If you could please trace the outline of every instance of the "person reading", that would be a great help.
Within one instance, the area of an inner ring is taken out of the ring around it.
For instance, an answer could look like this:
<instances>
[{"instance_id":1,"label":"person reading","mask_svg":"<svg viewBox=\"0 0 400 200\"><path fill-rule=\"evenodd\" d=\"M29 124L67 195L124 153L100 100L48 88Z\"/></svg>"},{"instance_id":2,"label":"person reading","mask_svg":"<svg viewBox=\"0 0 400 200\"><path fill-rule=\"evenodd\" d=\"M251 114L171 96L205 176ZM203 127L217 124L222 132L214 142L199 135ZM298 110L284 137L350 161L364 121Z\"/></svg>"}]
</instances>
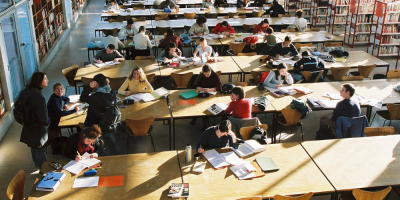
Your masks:
<instances>
[{"instance_id":1,"label":"person reading","mask_svg":"<svg viewBox=\"0 0 400 200\"><path fill-rule=\"evenodd\" d=\"M205 149L211 149L227 147L231 147L233 143L237 142L236 134L231 131L231 122L228 120L223 120L216 126L212 126L206 129L202 134L196 146L197 152L199 153L203 153Z\"/></svg>"},{"instance_id":2,"label":"person reading","mask_svg":"<svg viewBox=\"0 0 400 200\"><path fill-rule=\"evenodd\" d=\"M108 3L105 9L106 10L119 10L119 5L118 5L116 0L111 0L109 4Z\"/></svg>"},{"instance_id":3,"label":"person reading","mask_svg":"<svg viewBox=\"0 0 400 200\"><path fill-rule=\"evenodd\" d=\"M213 33L218 34L227 35L231 33L235 33L234 29L231 27L227 21L223 21L223 22L218 23L213 30Z\"/></svg>"},{"instance_id":4,"label":"person reading","mask_svg":"<svg viewBox=\"0 0 400 200\"><path fill-rule=\"evenodd\" d=\"M266 13L269 13L271 17L279 17L279 14L283 14L283 15L285 14L285 10L282 5L279 4L277 0L273 0L273 4L267 11L266 9ZM271 12L272 10L272 14Z\"/></svg>"},{"instance_id":5,"label":"person reading","mask_svg":"<svg viewBox=\"0 0 400 200\"><path fill-rule=\"evenodd\" d=\"M286 63L280 63L277 68L276 70L270 72L265 80L263 84L266 87L273 88L277 88L282 87L283 84L293 84L294 81L290 73L288 73Z\"/></svg>"},{"instance_id":6,"label":"person reading","mask_svg":"<svg viewBox=\"0 0 400 200\"><path fill-rule=\"evenodd\" d=\"M269 27L269 23L268 19L264 19L253 29L253 33L256 34L262 34L266 33L266 29Z\"/></svg>"},{"instance_id":7,"label":"person reading","mask_svg":"<svg viewBox=\"0 0 400 200\"><path fill-rule=\"evenodd\" d=\"M109 44L106 49L100 50L95 56L93 60L98 63L100 64L100 63L112 61L114 62L123 61L125 60L122 54L115 50L115 46L113 44Z\"/></svg>"},{"instance_id":8,"label":"person reading","mask_svg":"<svg viewBox=\"0 0 400 200\"><path fill-rule=\"evenodd\" d=\"M174 35L174 30L170 28L170 29L167 30L167 34L166 36L158 46L160 48L164 48L168 47L169 43L171 42L175 43L177 48L181 49L185 46L184 45L180 39L180 38Z\"/></svg>"},{"instance_id":9,"label":"person reading","mask_svg":"<svg viewBox=\"0 0 400 200\"><path fill-rule=\"evenodd\" d=\"M234 117L241 118L250 118L252 117L251 112L252 114L252 104L253 104L251 99L245 98L245 94L243 89L241 86L237 86L232 89L231 100L232 100L229 104L227 108L225 109L225 113L230 114Z\"/></svg>"},{"instance_id":10,"label":"person reading","mask_svg":"<svg viewBox=\"0 0 400 200\"><path fill-rule=\"evenodd\" d=\"M176 58L182 56L182 52L177 47L175 43L170 42L168 47L166 48L158 55L157 59L165 62L169 61L174 58Z\"/></svg>"},{"instance_id":11,"label":"person reading","mask_svg":"<svg viewBox=\"0 0 400 200\"><path fill-rule=\"evenodd\" d=\"M191 27L188 32L189 35L194 36L202 36L206 34L209 34L209 30L207 24L206 25L207 20L205 16L200 15L196 20L196 24L195 22Z\"/></svg>"},{"instance_id":12,"label":"person reading","mask_svg":"<svg viewBox=\"0 0 400 200\"><path fill-rule=\"evenodd\" d=\"M285 58L287 58L293 56L297 56L298 54L298 52L294 45L291 42L291 38L288 36L286 36L283 42L278 43L271 48L268 53L269 56L279 58L282 56Z\"/></svg>"},{"instance_id":13,"label":"person reading","mask_svg":"<svg viewBox=\"0 0 400 200\"><path fill-rule=\"evenodd\" d=\"M78 161L82 160L82 155L86 153L88 153L92 159L98 157L98 152L100 149L100 143L98 138L100 137L101 133L101 131L98 125L94 125L91 127L87 127L85 128L79 133L74 134L70 136L69 137L66 144L65 143L64 156L65 156L70 159L74 160L78 162Z\"/></svg>"},{"instance_id":14,"label":"person reading","mask_svg":"<svg viewBox=\"0 0 400 200\"><path fill-rule=\"evenodd\" d=\"M131 37L132 37L137 34L138 30L139 31L137 27L134 24L134 22L132 18L131 18L127 20L127 25L122 27L119 32L118 34L118 38L122 39L128 36Z\"/></svg>"},{"instance_id":15,"label":"person reading","mask_svg":"<svg viewBox=\"0 0 400 200\"><path fill-rule=\"evenodd\" d=\"M193 57L197 57L197 53L199 53L199 57L201 57L204 53L208 60L211 56L211 54L213 51L212 47L207 44L207 39L203 38L200 38L200 45L198 45L193 55Z\"/></svg>"},{"instance_id":16,"label":"person reading","mask_svg":"<svg viewBox=\"0 0 400 200\"><path fill-rule=\"evenodd\" d=\"M273 35L273 31L272 27L268 27L266 30L266 33L264 37L264 43L268 44L266 45L265 45L261 51L260 55L267 55L269 51L272 46L276 45L277 41L276 43L276 37L277 36Z\"/></svg>"},{"instance_id":17,"label":"person reading","mask_svg":"<svg viewBox=\"0 0 400 200\"><path fill-rule=\"evenodd\" d=\"M212 0L204 0L202 4L201 8L208 8L213 7L214 4Z\"/></svg>"},{"instance_id":18,"label":"person reading","mask_svg":"<svg viewBox=\"0 0 400 200\"><path fill-rule=\"evenodd\" d=\"M164 0L166 1L161 2L159 6L158 5L158 9L163 9L168 8L173 9L177 7L178 7L173 1L169 0Z\"/></svg>"},{"instance_id":19,"label":"person reading","mask_svg":"<svg viewBox=\"0 0 400 200\"><path fill-rule=\"evenodd\" d=\"M138 34L134 36L133 41L135 45L135 49L133 57L133 59L137 56L150 56L151 54L150 49L153 47L150 40L148 35L146 35L146 30L144 26L140 26Z\"/></svg>"},{"instance_id":20,"label":"person reading","mask_svg":"<svg viewBox=\"0 0 400 200\"><path fill-rule=\"evenodd\" d=\"M141 67L138 67L134 68L129 76L121 86L118 91L118 93L122 95L129 96L130 94L134 94L142 92L142 93L147 92L151 92L153 91L153 87L151 85L148 81L146 76Z\"/></svg>"},{"instance_id":21,"label":"person reading","mask_svg":"<svg viewBox=\"0 0 400 200\"><path fill-rule=\"evenodd\" d=\"M324 62L323 62L318 58L312 57L310 52L309 51L305 51L303 52L302 53L302 59L298 61L294 64L294 69L298 70L307 71L311 71L311 72L315 71L319 71L319 69L323 69L325 67ZM296 80L301 80L302 78L302 74L293 72L292 74L291 72L292 77Z\"/></svg>"}]
</instances>

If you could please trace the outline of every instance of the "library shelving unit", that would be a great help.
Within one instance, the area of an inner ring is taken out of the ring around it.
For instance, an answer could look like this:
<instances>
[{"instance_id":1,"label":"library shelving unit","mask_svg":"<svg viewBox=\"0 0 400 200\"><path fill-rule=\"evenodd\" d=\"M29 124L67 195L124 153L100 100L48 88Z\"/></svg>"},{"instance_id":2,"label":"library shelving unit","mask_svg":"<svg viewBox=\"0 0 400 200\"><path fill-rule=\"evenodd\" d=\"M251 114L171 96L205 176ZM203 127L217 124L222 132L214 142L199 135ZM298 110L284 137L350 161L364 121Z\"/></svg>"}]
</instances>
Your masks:
<instances>
[{"instance_id":1,"label":"library shelving unit","mask_svg":"<svg viewBox=\"0 0 400 200\"><path fill-rule=\"evenodd\" d=\"M328 5L327 12L326 25L325 30L333 34L341 34L345 32L346 19L348 14L348 5L347 0L330 0Z\"/></svg>"},{"instance_id":2,"label":"library shelving unit","mask_svg":"<svg viewBox=\"0 0 400 200\"><path fill-rule=\"evenodd\" d=\"M296 8L297 2L299 0L285 0L285 8L286 12L290 12L291 10L296 11L297 7Z\"/></svg>"},{"instance_id":3,"label":"library shelving unit","mask_svg":"<svg viewBox=\"0 0 400 200\"><path fill-rule=\"evenodd\" d=\"M302 9L303 11L303 18L308 19L306 20L310 21L311 15L311 2L313 1L309 0L298 0L296 4L296 6L298 9Z\"/></svg>"},{"instance_id":4,"label":"library shelving unit","mask_svg":"<svg viewBox=\"0 0 400 200\"><path fill-rule=\"evenodd\" d=\"M398 56L400 37L400 33L399 29L400 23L400 1L394 1L390 0L386 2L380 1L376 1L373 11L370 34L367 52L371 52L372 55L377 57L384 56Z\"/></svg>"},{"instance_id":5,"label":"library shelving unit","mask_svg":"<svg viewBox=\"0 0 400 200\"><path fill-rule=\"evenodd\" d=\"M321 25L324 26L326 25L326 21L328 4L328 0L312 0L311 5L311 25L314 27Z\"/></svg>"},{"instance_id":6,"label":"library shelving unit","mask_svg":"<svg viewBox=\"0 0 400 200\"><path fill-rule=\"evenodd\" d=\"M396 63L395 69L397 69L398 61L399 63L400 53L400 49L398 52ZM400 47L400 42L399 45Z\"/></svg>"},{"instance_id":7,"label":"library shelving unit","mask_svg":"<svg viewBox=\"0 0 400 200\"><path fill-rule=\"evenodd\" d=\"M1 77L0 78L0 119L2 118L5 112L5 102L2 88L2 84Z\"/></svg>"},{"instance_id":8,"label":"library shelving unit","mask_svg":"<svg viewBox=\"0 0 400 200\"><path fill-rule=\"evenodd\" d=\"M32 8L33 18L35 29L36 41L38 45L39 58L41 61L49 51L52 46L58 37L62 34L64 27L64 22L62 4L62 0L41 0L36 4L32 4Z\"/></svg>"}]
</instances>

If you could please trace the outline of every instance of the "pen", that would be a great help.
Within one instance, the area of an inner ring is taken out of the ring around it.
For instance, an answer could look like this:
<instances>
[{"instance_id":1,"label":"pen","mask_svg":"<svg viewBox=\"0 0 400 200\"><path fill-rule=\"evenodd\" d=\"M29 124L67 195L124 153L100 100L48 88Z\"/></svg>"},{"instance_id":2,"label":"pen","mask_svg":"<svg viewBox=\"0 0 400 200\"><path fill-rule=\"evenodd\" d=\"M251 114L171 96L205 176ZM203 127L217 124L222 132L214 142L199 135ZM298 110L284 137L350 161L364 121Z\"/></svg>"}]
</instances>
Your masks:
<instances>
[{"instance_id":1,"label":"pen","mask_svg":"<svg viewBox=\"0 0 400 200\"><path fill-rule=\"evenodd\" d=\"M81 157L80 153L77 151L78 156Z\"/></svg>"}]
</instances>

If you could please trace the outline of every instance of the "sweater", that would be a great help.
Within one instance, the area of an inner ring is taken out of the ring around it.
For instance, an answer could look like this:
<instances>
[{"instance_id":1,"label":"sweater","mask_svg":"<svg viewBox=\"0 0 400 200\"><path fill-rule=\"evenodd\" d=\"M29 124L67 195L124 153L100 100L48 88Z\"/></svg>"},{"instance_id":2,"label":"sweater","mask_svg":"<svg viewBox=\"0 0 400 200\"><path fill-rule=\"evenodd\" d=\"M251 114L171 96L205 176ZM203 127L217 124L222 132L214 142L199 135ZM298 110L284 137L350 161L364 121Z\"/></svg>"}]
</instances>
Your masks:
<instances>
[{"instance_id":1,"label":"sweater","mask_svg":"<svg viewBox=\"0 0 400 200\"><path fill-rule=\"evenodd\" d=\"M94 90L88 85L86 86L85 86L82 92L80 97L80 101L84 102L89 104L87 115L84 123L85 127L90 127L94 125L94 124L98 124L101 119L108 108L112 105L114 100L115 90L113 90L109 93L96 92L91 95L88 95Z\"/></svg>"},{"instance_id":2,"label":"sweater","mask_svg":"<svg viewBox=\"0 0 400 200\"><path fill-rule=\"evenodd\" d=\"M267 34L264 36L264 40L267 41L267 45L271 46L276 45L277 41L276 43L276 36L271 34Z\"/></svg>"},{"instance_id":3,"label":"sweater","mask_svg":"<svg viewBox=\"0 0 400 200\"><path fill-rule=\"evenodd\" d=\"M120 30L118 34L118 38L122 38L120 39L124 38L130 34L136 35L139 30L138 29L134 24L133 26L130 30L127 25L125 26L123 26Z\"/></svg>"},{"instance_id":4,"label":"sweater","mask_svg":"<svg viewBox=\"0 0 400 200\"><path fill-rule=\"evenodd\" d=\"M170 7L168 8L173 9L177 6L176 5L173 1L169 1L169 3L166 2L168 1L163 1L163 3L162 1L158 7L158 9L164 9Z\"/></svg>"},{"instance_id":5,"label":"sweater","mask_svg":"<svg viewBox=\"0 0 400 200\"><path fill-rule=\"evenodd\" d=\"M102 43L106 49L109 44L113 44L114 45L116 49L124 49L125 47L123 43L116 37L110 36L106 37L102 39Z\"/></svg>"},{"instance_id":6,"label":"sweater","mask_svg":"<svg viewBox=\"0 0 400 200\"><path fill-rule=\"evenodd\" d=\"M283 80L281 75L276 78L276 76L275 71L271 71L268 75L263 84L266 87L272 88L276 88L277 85L280 85L284 83L284 81L286 81L287 84L293 84L294 82L294 81L290 73L287 75L286 80Z\"/></svg>"},{"instance_id":7,"label":"sweater","mask_svg":"<svg viewBox=\"0 0 400 200\"><path fill-rule=\"evenodd\" d=\"M228 24L228 27L223 28L221 24L222 23L218 23L213 30L213 33L217 34L220 33L227 32L231 33L235 33L234 29Z\"/></svg>"},{"instance_id":8,"label":"sweater","mask_svg":"<svg viewBox=\"0 0 400 200\"><path fill-rule=\"evenodd\" d=\"M218 138L216 131L218 128L218 126L212 126L208 128L202 133L202 134L196 146L196 150L198 150L200 147L204 149L211 149L227 147L227 146L231 147L233 143L232 137L229 135Z\"/></svg>"},{"instance_id":9,"label":"sweater","mask_svg":"<svg viewBox=\"0 0 400 200\"><path fill-rule=\"evenodd\" d=\"M212 1L208 2L207 1L203 1L201 8L207 8L211 7L209 6L214 7L213 3L214 4Z\"/></svg>"},{"instance_id":10,"label":"sweater","mask_svg":"<svg viewBox=\"0 0 400 200\"><path fill-rule=\"evenodd\" d=\"M209 34L209 30L207 25L205 22L203 25L203 27L202 27L196 23L194 23L189 30L188 33L190 35L194 34L197 35L200 33L203 33L205 36L205 34Z\"/></svg>"},{"instance_id":11,"label":"sweater","mask_svg":"<svg viewBox=\"0 0 400 200\"><path fill-rule=\"evenodd\" d=\"M251 118L252 107L252 103L251 99L243 98L244 99L239 99L235 101L231 101L225 111L228 114L232 114L233 117L242 118Z\"/></svg>"},{"instance_id":12,"label":"sweater","mask_svg":"<svg viewBox=\"0 0 400 200\"><path fill-rule=\"evenodd\" d=\"M107 53L106 49L105 49L98 51L99 52L95 55L94 59L95 58L104 62L112 61L116 58L123 58L123 57L119 52L115 50L109 54Z\"/></svg>"},{"instance_id":13,"label":"sweater","mask_svg":"<svg viewBox=\"0 0 400 200\"><path fill-rule=\"evenodd\" d=\"M305 31L307 27L307 20L303 18L296 18L294 22L290 25L289 25L287 29L297 29L295 30L301 32L305 32Z\"/></svg>"},{"instance_id":14,"label":"sweater","mask_svg":"<svg viewBox=\"0 0 400 200\"><path fill-rule=\"evenodd\" d=\"M270 13L270 16L273 17L278 17L279 14L285 14L285 10L282 5L278 4L277 5L273 5L265 12ZM272 13L269 12L273 11L272 12Z\"/></svg>"},{"instance_id":15,"label":"sweater","mask_svg":"<svg viewBox=\"0 0 400 200\"><path fill-rule=\"evenodd\" d=\"M158 60L164 60L164 58L171 59L175 57L173 55L169 53L170 48L168 47L164 49L157 57ZM182 56L182 53L180 49L178 48L177 47L175 51L178 56Z\"/></svg>"},{"instance_id":16,"label":"sweater","mask_svg":"<svg viewBox=\"0 0 400 200\"><path fill-rule=\"evenodd\" d=\"M253 33L256 34L261 31L261 32L266 33L266 29L270 26L268 25L264 27L260 24L259 24L253 29Z\"/></svg>"},{"instance_id":17,"label":"sweater","mask_svg":"<svg viewBox=\"0 0 400 200\"><path fill-rule=\"evenodd\" d=\"M308 56L306 56L301 59L302 60L297 61L294 65L294 69L300 69L300 66L303 65L303 71L318 71L320 67L321 68L324 68L324 64L320 59Z\"/></svg>"},{"instance_id":18,"label":"sweater","mask_svg":"<svg viewBox=\"0 0 400 200\"><path fill-rule=\"evenodd\" d=\"M203 47L200 45L199 44L196 48L196 50L198 51L200 58L202 55L202 54L206 53L208 54L209 52L211 57L211 54L213 51L212 47L207 45L205 51L203 51Z\"/></svg>"},{"instance_id":19,"label":"sweater","mask_svg":"<svg viewBox=\"0 0 400 200\"><path fill-rule=\"evenodd\" d=\"M145 33L139 33L134 36L133 41L135 45L135 49L140 50L151 49L153 47L149 38Z\"/></svg>"},{"instance_id":20,"label":"sweater","mask_svg":"<svg viewBox=\"0 0 400 200\"><path fill-rule=\"evenodd\" d=\"M64 96L62 96L60 97L53 93L50 97L47 103L48 117L49 115L50 120L50 124L49 129L53 130L58 131L58 125L62 116L65 116L71 114L75 112L75 109L68 111L63 109L62 101L65 105L69 105L70 100L68 97Z\"/></svg>"},{"instance_id":21,"label":"sweater","mask_svg":"<svg viewBox=\"0 0 400 200\"><path fill-rule=\"evenodd\" d=\"M359 102L353 99L345 99L337 103L336 107L334 110L333 115L331 118L332 121L336 121L337 120L339 116L350 117L350 118L355 117L359 117L361 113L360 105Z\"/></svg>"},{"instance_id":22,"label":"sweater","mask_svg":"<svg viewBox=\"0 0 400 200\"><path fill-rule=\"evenodd\" d=\"M65 156L70 159L75 160L75 158L77 154L78 149L78 145L80 141L80 135L81 134L77 133L70 136L69 137L65 145L64 150L64 156ZM99 139L96 139L94 146L95 152L98 153L100 146Z\"/></svg>"},{"instance_id":23,"label":"sweater","mask_svg":"<svg viewBox=\"0 0 400 200\"><path fill-rule=\"evenodd\" d=\"M184 45L180 39L180 38L174 35L172 36L166 36L158 46L158 48L164 48L168 47L169 43L171 42L175 43L178 48L180 48L184 47Z\"/></svg>"},{"instance_id":24,"label":"sweater","mask_svg":"<svg viewBox=\"0 0 400 200\"><path fill-rule=\"evenodd\" d=\"M196 80L195 87L210 88L215 88L217 92L218 91L221 90L222 85L221 82L219 75L214 72L211 72L211 75L208 77L206 77L203 73L199 75L198 79Z\"/></svg>"},{"instance_id":25,"label":"sweater","mask_svg":"<svg viewBox=\"0 0 400 200\"><path fill-rule=\"evenodd\" d=\"M281 56L287 55L294 56L298 55L298 52L294 45L291 43L288 48L283 46L283 42L280 42L275 45L269 50L268 55L273 56L271 57L276 57L277 53L278 54Z\"/></svg>"},{"instance_id":26,"label":"sweater","mask_svg":"<svg viewBox=\"0 0 400 200\"><path fill-rule=\"evenodd\" d=\"M127 88L132 94L138 93L151 92L153 91L153 88L150 83L146 79L144 83L140 83L139 80L135 80L133 77L130 81L128 77L126 80L121 86L118 91L119 94L124 95Z\"/></svg>"}]
</instances>

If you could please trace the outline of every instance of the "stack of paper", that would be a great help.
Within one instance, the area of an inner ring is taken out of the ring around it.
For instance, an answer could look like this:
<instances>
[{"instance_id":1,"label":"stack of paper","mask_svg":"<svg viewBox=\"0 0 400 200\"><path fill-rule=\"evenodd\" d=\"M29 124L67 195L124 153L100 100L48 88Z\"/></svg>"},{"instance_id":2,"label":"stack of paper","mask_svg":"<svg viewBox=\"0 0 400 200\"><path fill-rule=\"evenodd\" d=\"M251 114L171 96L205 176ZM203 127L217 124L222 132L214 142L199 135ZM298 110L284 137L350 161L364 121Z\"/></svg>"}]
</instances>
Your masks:
<instances>
[{"instance_id":1,"label":"stack of paper","mask_svg":"<svg viewBox=\"0 0 400 200\"><path fill-rule=\"evenodd\" d=\"M255 140L248 140L243 143L244 144L239 145L238 149L233 148L233 151L239 155L241 157L242 157L256 153L261 152L265 150L267 150L262 145Z\"/></svg>"},{"instance_id":2,"label":"stack of paper","mask_svg":"<svg viewBox=\"0 0 400 200\"><path fill-rule=\"evenodd\" d=\"M80 95L69 95L68 98L70 99L70 103L75 103L79 101L80 99Z\"/></svg>"},{"instance_id":3,"label":"stack of paper","mask_svg":"<svg viewBox=\"0 0 400 200\"><path fill-rule=\"evenodd\" d=\"M321 96L327 97L333 100L341 100L343 99L340 95L339 93L332 93L325 91L323 95Z\"/></svg>"},{"instance_id":4,"label":"stack of paper","mask_svg":"<svg viewBox=\"0 0 400 200\"><path fill-rule=\"evenodd\" d=\"M336 108L337 103L341 100L326 100L318 99L318 104L319 104L323 107L325 108L332 109Z\"/></svg>"},{"instance_id":5,"label":"stack of paper","mask_svg":"<svg viewBox=\"0 0 400 200\"><path fill-rule=\"evenodd\" d=\"M97 187L99 182L99 176L94 176L96 177L87 177L75 178L72 188L78 188L93 187Z\"/></svg>"},{"instance_id":6,"label":"stack of paper","mask_svg":"<svg viewBox=\"0 0 400 200\"><path fill-rule=\"evenodd\" d=\"M68 108L68 111L73 110L76 108L74 107L78 107L78 111L80 111L86 106L85 103L77 103L73 105Z\"/></svg>"},{"instance_id":7,"label":"stack of paper","mask_svg":"<svg viewBox=\"0 0 400 200\"><path fill-rule=\"evenodd\" d=\"M106 66L117 65L115 64L120 64L120 62L116 62L111 61L107 62L99 63L94 63L94 65L100 68L105 68Z\"/></svg>"},{"instance_id":8,"label":"stack of paper","mask_svg":"<svg viewBox=\"0 0 400 200\"><path fill-rule=\"evenodd\" d=\"M255 167L248 162L244 163L239 165L237 165L230 167L230 168L235 175L241 180L246 179L255 178L256 176L254 172L258 171L257 170Z\"/></svg>"}]
</instances>

